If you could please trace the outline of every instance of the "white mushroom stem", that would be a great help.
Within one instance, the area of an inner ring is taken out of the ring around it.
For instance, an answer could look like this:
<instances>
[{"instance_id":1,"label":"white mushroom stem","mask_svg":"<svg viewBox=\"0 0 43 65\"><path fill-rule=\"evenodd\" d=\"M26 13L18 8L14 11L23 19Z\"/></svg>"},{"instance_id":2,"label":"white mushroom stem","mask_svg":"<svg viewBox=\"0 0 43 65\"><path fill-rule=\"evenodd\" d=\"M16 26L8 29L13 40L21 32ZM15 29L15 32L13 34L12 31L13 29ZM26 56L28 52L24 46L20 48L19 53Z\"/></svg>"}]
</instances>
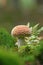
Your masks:
<instances>
[{"instance_id":1,"label":"white mushroom stem","mask_svg":"<svg viewBox=\"0 0 43 65\"><path fill-rule=\"evenodd\" d=\"M18 45L18 48L26 44L25 40L23 39L18 39L17 43L15 44Z\"/></svg>"}]
</instances>

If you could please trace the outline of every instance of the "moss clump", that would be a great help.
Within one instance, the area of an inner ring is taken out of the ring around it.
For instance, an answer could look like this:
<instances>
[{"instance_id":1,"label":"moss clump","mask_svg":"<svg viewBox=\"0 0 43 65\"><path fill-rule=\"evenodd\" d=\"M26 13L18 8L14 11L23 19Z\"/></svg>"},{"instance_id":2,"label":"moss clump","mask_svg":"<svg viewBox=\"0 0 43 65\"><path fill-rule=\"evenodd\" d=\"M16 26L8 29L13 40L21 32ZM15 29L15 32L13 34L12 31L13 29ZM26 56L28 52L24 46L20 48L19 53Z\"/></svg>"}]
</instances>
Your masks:
<instances>
[{"instance_id":1,"label":"moss clump","mask_svg":"<svg viewBox=\"0 0 43 65\"><path fill-rule=\"evenodd\" d=\"M5 46L9 48L10 47L14 46L16 41L16 40L15 36L14 38L6 31L7 30L3 28L1 29L0 30L0 44L1 46Z\"/></svg>"}]
</instances>

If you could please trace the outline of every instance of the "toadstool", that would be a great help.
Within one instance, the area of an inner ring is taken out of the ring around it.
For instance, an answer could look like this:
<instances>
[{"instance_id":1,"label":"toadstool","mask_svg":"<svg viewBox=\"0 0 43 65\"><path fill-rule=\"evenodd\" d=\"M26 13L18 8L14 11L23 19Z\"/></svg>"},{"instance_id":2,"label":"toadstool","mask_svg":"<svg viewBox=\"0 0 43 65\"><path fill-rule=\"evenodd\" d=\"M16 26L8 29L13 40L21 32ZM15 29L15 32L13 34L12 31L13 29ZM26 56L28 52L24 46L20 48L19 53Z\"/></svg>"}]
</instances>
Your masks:
<instances>
[{"instance_id":1,"label":"toadstool","mask_svg":"<svg viewBox=\"0 0 43 65\"><path fill-rule=\"evenodd\" d=\"M26 37L30 35L31 35L31 28L27 27L29 26L23 25L20 25L16 26L12 29L11 34L12 36L16 36L18 38L17 45L18 43L18 47L25 45L26 43L24 39Z\"/></svg>"}]
</instances>

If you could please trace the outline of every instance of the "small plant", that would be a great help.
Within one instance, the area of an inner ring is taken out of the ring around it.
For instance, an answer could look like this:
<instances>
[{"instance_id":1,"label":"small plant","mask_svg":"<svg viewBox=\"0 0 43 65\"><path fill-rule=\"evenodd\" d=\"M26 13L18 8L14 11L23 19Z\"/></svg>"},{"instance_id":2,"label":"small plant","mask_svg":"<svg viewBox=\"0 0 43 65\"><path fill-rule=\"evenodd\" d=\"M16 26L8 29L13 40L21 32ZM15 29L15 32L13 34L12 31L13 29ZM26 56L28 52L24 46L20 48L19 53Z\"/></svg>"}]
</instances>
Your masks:
<instances>
[{"instance_id":1,"label":"small plant","mask_svg":"<svg viewBox=\"0 0 43 65\"><path fill-rule=\"evenodd\" d=\"M29 45L30 42L30 44L33 43L39 43L39 42L41 38L42 37L39 37L40 32L42 32L43 31L43 27L39 28L38 29L39 24L34 25L36 26L31 27L32 31L32 32L31 36L27 38L29 40L27 40ZM27 26L29 27L30 25L28 22Z\"/></svg>"}]
</instances>

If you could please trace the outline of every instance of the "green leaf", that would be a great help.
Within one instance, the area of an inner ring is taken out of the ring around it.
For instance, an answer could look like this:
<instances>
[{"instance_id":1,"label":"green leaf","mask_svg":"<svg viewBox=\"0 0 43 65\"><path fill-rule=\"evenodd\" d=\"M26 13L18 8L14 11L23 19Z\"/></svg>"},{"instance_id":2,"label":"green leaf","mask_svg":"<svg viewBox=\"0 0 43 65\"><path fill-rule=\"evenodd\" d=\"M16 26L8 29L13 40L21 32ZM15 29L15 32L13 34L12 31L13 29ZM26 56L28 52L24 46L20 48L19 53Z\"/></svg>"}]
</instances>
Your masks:
<instances>
[{"instance_id":1,"label":"green leaf","mask_svg":"<svg viewBox=\"0 0 43 65\"><path fill-rule=\"evenodd\" d=\"M43 27L41 27L38 31L39 34L42 30L43 32Z\"/></svg>"},{"instance_id":2,"label":"green leaf","mask_svg":"<svg viewBox=\"0 0 43 65\"><path fill-rule=\"evenodd\" d=\"M34 32L32 34L36 33L38 29L39 24L36 24L33 28L32 32Z\"/></svg>"},{"instance_id":3,"label":"green leaf","mask_svg":"<svg viewBox=\"0 0 43 65\"><path fill-rule=\"evenodd\" d=\"M30 23L28 21L27 26L30 27Z\"/></svg>"}]
</instances>

